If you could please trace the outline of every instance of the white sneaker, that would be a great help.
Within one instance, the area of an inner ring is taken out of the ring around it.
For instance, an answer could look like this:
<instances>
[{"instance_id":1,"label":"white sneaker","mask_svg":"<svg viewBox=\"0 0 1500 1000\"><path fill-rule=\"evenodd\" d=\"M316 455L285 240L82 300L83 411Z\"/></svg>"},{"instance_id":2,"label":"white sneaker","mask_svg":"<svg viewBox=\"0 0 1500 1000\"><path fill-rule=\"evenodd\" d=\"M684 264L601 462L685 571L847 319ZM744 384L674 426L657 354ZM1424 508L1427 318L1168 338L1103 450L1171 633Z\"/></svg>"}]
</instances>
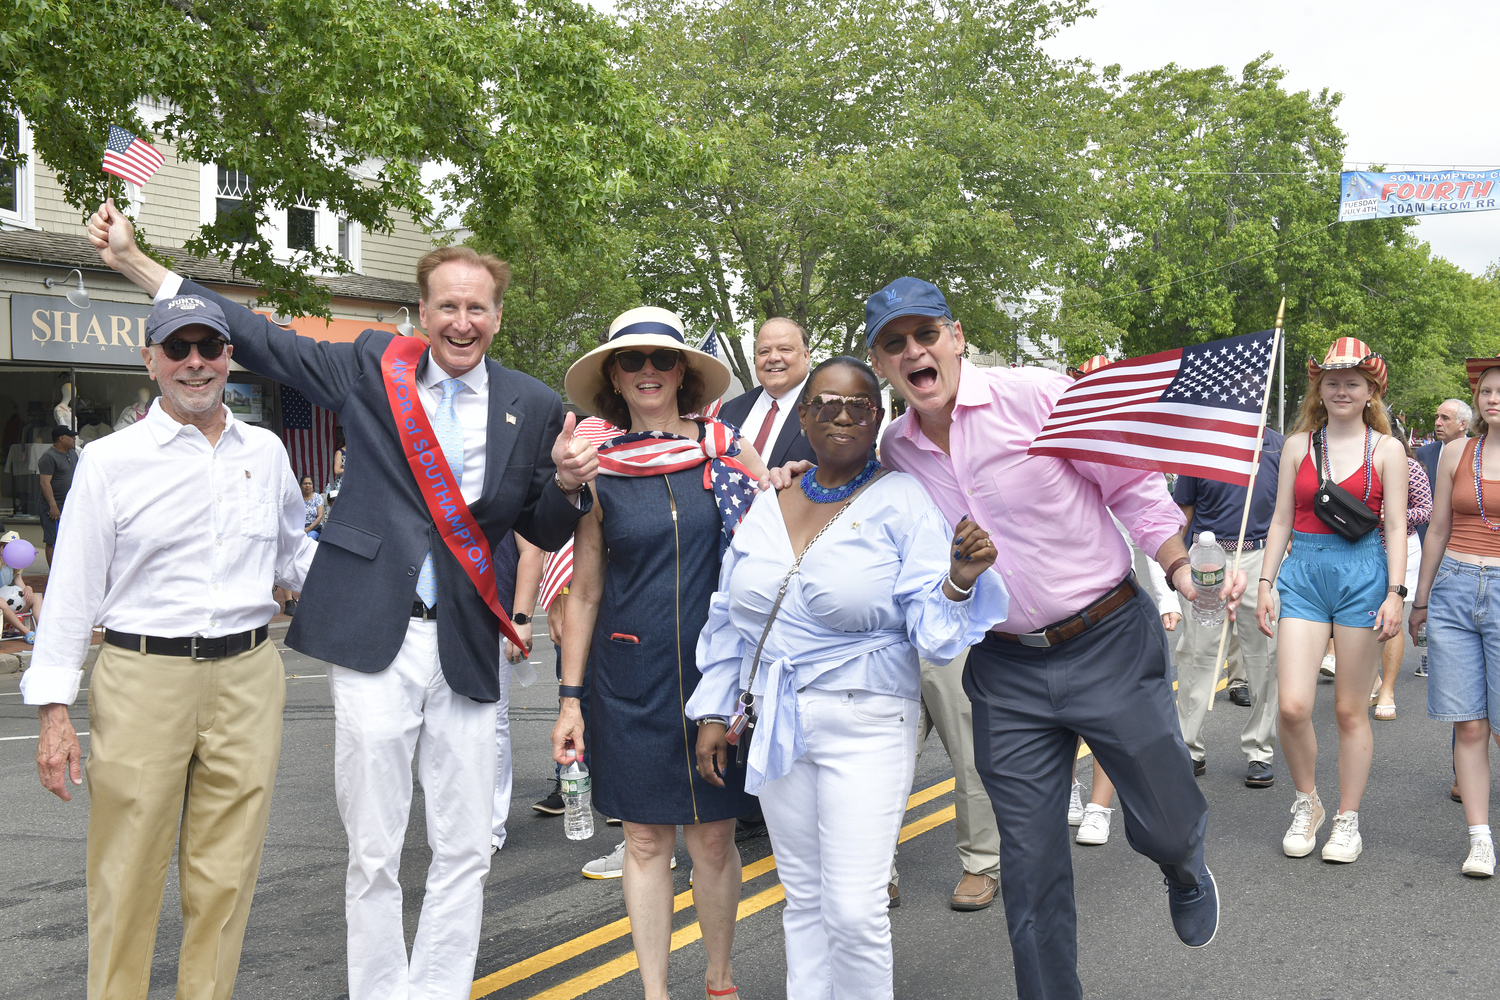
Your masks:
<instances>
[{"instance_id":1,"label":"white sneaker","mask_svg":"<svg viewBox=\"0 0 1500 1000\"><path fill-rule=\"evenodd\" d=\"M1085 807L1084 816L1075 837L1076 842L1081 845L1102 845L1108 842L1112 809L1090 803Z\"/></svg>"},{"instance_id":2,"label":"white sneaker","mask_svg":"<svg viewBox=\"0 0 1500 1000\"><path fill-rule=\"evenodd\" d=\"M1291 810L1293 820L1283 839L1283 849L1286 856L1300 858L1310 854L1316 845L1316 835L1325 819L1325 812L1315 791L1307 794L1298 792Z\"/></svg>"},{"instance_id":3,"label":"white sneaker","mask_svg":"<svg viewBox=\"0 0 1500 1000\"><path fill-rule=\"evenodd\" d=\"M1472 837L1469 854L1462 866L1462 873L1467 876L1478 878L1488 878L1493 876L1495 869L1495 852L1493 842L1489 837Z\"/></svg>"},{"instance_id":4,"label":"white sneaker","mask_svg":"<svg viewBox=\"0 0 1500 1000\"><path fill-rule=\"evenodd\" d=\"M1328 677L1334 677L1336 660L1334 654L1328 652L1323 658L1319 669L1321 675Z\"/></svg>"},{"instance_id":5,"label":"white sneaker","mask_svg":"<svg viewBox=\"0 0 1500 1000\"><path fill-rule=\"evenodd\" d=\"M1337 814L1329 837L1323 848L1321 856L1324 861L1342 863L1352 863L1362 854L1362 839L1359 833L1357 812L1350 811Z\"/></svg>"},{"instance_id":6,"label":"white sneaker","mask_svg":"<svg viewBox=\"0 0 1500 1000\"><path fill-rule=\"evenodd\" d=\"M583 866L582 873L585 878L596 879L612 879L621 878L623 874L623 861L625 846L623 839L618 846L608 855L594 860ZM677 865L674 853L670 861L670 868L675 869Z\"/></svg>"},{"instance_id":7,"label":"white sneaker","mask_svg":"<svg viewBox=\"0 0 1500 1000\"><path fill-rule=\"evenodd\" d=\"M1070 826L1079 826L1084 820L1084 803L1082 797L1082 784L1075 781L1072 784L1069 802L1068 815L1068 822Z\"/></svg>"}]
</instances>

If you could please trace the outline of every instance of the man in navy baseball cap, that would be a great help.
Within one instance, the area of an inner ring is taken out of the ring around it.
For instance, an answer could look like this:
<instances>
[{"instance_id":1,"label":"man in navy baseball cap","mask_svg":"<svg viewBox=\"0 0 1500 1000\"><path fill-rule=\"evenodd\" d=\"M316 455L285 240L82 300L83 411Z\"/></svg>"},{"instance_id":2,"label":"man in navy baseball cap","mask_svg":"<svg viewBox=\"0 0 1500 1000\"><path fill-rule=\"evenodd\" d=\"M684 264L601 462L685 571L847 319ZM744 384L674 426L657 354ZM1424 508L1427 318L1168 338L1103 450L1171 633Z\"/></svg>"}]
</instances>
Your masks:
<instances>
[{"instance_id":1,"label":"man in navy baseball cap","mask_svg":"<svg viewBox=\"0 0 1500 1000\"><path fill-rule=\"evenodd\" d=\"M867 347L873 347L882 327L891 319L903 316L920 316L952 320L952 314L941 291L934 285L914 277L901 277L870 296L865 306Z\"/></svg>"},{"instance_id":2,"label":"man in navy baseball cap","mask_svg":"<svg viewBox=\"0 0 1500 1000\"><path fill-rule=\"evenodd\" d=\"M223 312L217 303L200 296L188 294L169 297L156 303L147 319L146 328L146 345L161 343L174 333L189 326L203 327L228 341L232 338Z\"/></svg>"}]
</instances>

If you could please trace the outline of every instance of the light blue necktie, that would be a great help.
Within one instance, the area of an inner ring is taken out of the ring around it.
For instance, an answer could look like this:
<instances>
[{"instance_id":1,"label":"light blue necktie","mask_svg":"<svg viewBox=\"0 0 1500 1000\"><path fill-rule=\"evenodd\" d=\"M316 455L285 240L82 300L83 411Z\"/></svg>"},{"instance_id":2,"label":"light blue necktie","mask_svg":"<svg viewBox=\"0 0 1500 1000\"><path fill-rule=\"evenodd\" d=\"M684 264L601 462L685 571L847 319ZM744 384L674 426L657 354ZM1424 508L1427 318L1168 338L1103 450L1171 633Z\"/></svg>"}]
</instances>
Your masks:
<instances>
[{"instance_id":1,"label":"light blue necktie","mask_svg":"<svg viewBox=\"0 0 1500 1000\"><path fill-rule=\"evenodd\" d=\"M454 396L465 384L458 378L449 378L436 385L444 391L433 418L433 428L440 447L449 464L455 492L461 487L464 457L463 442L463 430L454 411ZM432 554L429 550L419 573L416 589L416 594L428 608L434 607L436 594Z\"/></svg>"}]
</instances>

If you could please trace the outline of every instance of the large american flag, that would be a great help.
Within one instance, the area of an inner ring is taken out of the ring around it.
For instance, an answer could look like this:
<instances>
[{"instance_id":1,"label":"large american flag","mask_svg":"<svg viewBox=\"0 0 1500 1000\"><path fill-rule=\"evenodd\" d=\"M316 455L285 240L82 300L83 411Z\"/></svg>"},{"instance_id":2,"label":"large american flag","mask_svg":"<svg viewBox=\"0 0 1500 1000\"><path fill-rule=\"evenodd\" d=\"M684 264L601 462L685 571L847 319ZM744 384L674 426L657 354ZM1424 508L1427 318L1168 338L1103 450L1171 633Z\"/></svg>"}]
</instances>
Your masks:
<instances>
[{"instance_id":1,"label":"large american flag","mask_svg":"<svg viewBox=\"0 0 1500 1000\"><path fill-rule=\"evenodd\" d=\"M112 174L138 186L143 186L164 163L164 156L148 143L129 132L111 124L102 166L103 171Z\"/></svg>"},{"instance_id":2,"label":"large american flag","mask_svg":"<svg viewBox=\"0 0 1500 1000\"><path fill-rule=\"evenodd\" d=\"M573 540L571 536L561 549L548 555L545 564L539 600L544 609L549 607L564 588L570 585L573 571ZM589 417L576 424L574 435L584 437L597 447L606 441L623 433L621 429L598 417Z\"/></svg>"},{"instance_id":3,"label":"large american flag","mask_svg":"<svg viewBox=\"0 0 1500 1000\"><path fill-rule=\"evenodd\" d=\"M715 358L719 358L720 356L716 334L716 323L710 329L704 341L700 346L700 350ZM720 398L712 401L699 410L696 415L717 418L724 401Z\"/></svg>"},{"instance_id":4,"label":"large american flag","mask_svg":"<svg viewBox=\"0 0 1500 1000\"><path fill-rule=\"evenodd\" d=\"M332 478L333 455L335 443L335 414L312 404L295 388L283 385L280 389L284 441L293 470L299 478L308 475L313 477L315 490L321 491Z\"/></svg>"},{"instance_id":5,"label":"large american flag","mask_svg":"<svg viewBox=\"0 0 1500 1000\"><path fill-rule=\"evenodd\" d=\"M1028 453L1201 477L1248 487L1254 466L1265 394L1271 374L1277 331L1269 330L1113 363L1077 380L1061 396Z\"/></svg>"}]
</instances>

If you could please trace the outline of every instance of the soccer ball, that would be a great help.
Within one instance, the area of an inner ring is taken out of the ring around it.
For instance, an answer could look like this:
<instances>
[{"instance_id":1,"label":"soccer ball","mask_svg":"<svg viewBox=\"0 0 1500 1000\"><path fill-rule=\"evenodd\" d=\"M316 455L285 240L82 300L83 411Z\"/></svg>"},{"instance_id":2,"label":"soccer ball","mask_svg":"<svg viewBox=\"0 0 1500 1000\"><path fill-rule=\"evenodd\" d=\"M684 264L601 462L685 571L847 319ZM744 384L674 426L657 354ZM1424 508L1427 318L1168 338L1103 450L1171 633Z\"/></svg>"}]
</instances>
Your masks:
<instances>
[{"instance_id":1,"label":"soccer ball","mask_svg":"<svg viewBox=\"0 0 1500 1000\"><path fill-rule=\"evenodd\" d=\"M25 608L23 592L20 587L12 585L10 586L0 587L0 600L18 614L22 612Z\"/></svg>"}]
</instances>

